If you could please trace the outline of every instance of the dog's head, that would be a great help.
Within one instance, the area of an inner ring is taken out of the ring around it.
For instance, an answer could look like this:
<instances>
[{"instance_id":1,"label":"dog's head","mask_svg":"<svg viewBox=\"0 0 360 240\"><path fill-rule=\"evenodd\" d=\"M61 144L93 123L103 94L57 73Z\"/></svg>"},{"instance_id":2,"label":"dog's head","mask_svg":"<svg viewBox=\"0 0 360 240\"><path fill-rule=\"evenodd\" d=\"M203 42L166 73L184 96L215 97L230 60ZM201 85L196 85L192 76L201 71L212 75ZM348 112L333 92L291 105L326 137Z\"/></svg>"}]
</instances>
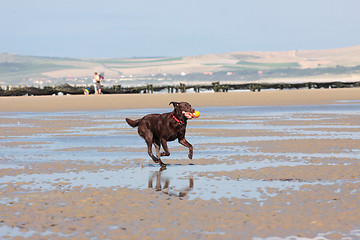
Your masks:
<instances>
[{"instance_id":1,"label":"dog's head","mask_svg":"<svg viewBox=\"0 0 360 240\"><path fill-rule=\"evenodd\" d=\"M185 119L189 119L193 118L193 115L192 115L195 111L189 103L185 102L170 102L169 105L173 104L174 108L173 114L177 117L184 117Z\"/></svg>"}]
</instances>

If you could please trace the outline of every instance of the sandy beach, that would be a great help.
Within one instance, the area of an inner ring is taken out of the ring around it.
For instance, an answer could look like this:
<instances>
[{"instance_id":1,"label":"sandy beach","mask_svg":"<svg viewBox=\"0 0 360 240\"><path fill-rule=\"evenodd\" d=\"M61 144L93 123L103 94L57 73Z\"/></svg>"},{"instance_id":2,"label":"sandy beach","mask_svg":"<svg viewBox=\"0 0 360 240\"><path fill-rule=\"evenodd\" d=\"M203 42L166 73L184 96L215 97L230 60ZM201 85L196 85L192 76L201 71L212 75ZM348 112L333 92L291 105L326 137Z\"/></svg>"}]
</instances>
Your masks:
<instances>
[{"instance_id":1,"label":"sandy beach","mask_svg":"<svg viewBox=\"0 0 360 240\"><path fill-rule=\"evenodd\" d=\"M347 89L324 89L247 92L167 94L78 96L0 97L0 239L257 239L360 239L360 125L360 88ZM131 127L124 122L124 117L139 118L153 109L171 110L169 101L187 101L202 113L199 119L188 121L187 138L194 146L194 159L187 159L187 150L176 142L169 144L171 155L163 158L169 169L162 171L148 158L144 142ZM224 107L219 114L219 108L211 107Z\"/></svg>"},{"instance_id":2,"label":"sandy beach","mask_svg":"<svg viewBox=\"0 0 360 240\"><path fill-rule=\"evenodd\" d=\"M203 107L210 106L214 107L221 106L245 106L268 105L296 105L319 104L329 104L338 101L346 101L359 100L360 92L360 88L351 88L347 89L323 89L301 90L276 90L256 92L244 91L238 92L216 93L187 93L169 94L165 93L159 94L135 94L113 95L104 95L48 96L0 97L0 112L15 112L38 111L42 112L47 111L53 112L56 111L84 111L107 110L132 109L145 108L167 108L170 101L186 101L197 107Z\"/></svg>"}]
</instances>

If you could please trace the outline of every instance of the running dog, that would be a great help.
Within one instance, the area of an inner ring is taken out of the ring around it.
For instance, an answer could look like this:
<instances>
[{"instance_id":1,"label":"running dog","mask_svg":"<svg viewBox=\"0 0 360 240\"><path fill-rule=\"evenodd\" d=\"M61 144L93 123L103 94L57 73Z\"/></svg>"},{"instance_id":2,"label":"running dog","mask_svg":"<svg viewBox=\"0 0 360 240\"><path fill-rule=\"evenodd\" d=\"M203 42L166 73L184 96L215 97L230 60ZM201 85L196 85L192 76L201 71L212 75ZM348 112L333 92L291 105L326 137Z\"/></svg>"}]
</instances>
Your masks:
<instances>
[{"instance_id":1,"label":"running dog","mask_svg":"<svg viewBox=\"0 0 360 240\"><path fill-rule=\"evenodd\" d=\"M169 156L170 154L167 144L168 141L173 141L178 139L178 142L184 146L189 148L189 152L188 156L191 160L193 156L193 147L185 138L186 128L187 124L187 120L194 118L193 114L195 111L188 102L170 102L169 105L173 105L174 109L172 112L160 114L151 114L145 115L142 119L132 120L126 117L126 122L132 127L138 127L138 133L146 142L148 150L148 154L152 159L155 163L159 163L161 167L166 167L166 164L161 161L160 156ZM153 154L152 149L152 144L154 144L156 152L156 158ZM162 145L164 152L160 153L160 148Z\"/></svg>"}]
</instances>

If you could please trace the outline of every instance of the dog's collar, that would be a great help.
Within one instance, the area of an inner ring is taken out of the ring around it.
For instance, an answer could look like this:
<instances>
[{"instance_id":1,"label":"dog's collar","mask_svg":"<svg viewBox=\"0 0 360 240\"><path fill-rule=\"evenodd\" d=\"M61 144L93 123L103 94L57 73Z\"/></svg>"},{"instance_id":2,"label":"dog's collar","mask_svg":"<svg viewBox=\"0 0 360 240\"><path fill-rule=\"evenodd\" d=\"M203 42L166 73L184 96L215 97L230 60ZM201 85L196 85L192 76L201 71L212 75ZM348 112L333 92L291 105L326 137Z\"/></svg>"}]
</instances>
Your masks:
<instances>
[{"instance_id":1,"label":"dog's collar","mask_svg":"<svg viewBox=\"0 0 360 240\"><path fill-rule=\"evenodd\" d=\"M171 114L173 119L180 124L183 124L184 122L175 117L175 115L173 113Z\"/></svg>"}]
</instances>

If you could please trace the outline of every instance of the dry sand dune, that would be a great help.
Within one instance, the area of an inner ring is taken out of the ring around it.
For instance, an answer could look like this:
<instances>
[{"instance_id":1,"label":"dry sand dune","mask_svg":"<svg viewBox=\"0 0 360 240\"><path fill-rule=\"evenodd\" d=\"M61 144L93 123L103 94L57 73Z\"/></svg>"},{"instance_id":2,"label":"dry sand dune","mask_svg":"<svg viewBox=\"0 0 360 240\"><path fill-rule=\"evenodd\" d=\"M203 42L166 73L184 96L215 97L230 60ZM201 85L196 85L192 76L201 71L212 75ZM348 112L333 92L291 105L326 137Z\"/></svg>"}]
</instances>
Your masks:
<instances>
[{"instance_id":1,"label":"dry sand dune","mask_svg":"<svg viewBox=\"0 0 360 240\"><path fill-rule=\"evenodd\" d=\"M189 56L169 58L144 58L134 59L130 58L108 59L78 59L79 61L68 61L64 60L56 64L68 65L72 67L58 70L43 72L43 76L58 78L65 77L70 75L74 77L82 77L91 75L94 71L105 71L108 78L112 78L121 75L126 75L149 76L152 74L161 74L165 73L179 75L182 71L188 74L193 73L201 73L211 71L231 71L231 69L238 69L254 66L258 63L263 64L277 64L281 63L286 64L298 64L297 66L301 68L336 67L337 65L344 66L356 66L360 64L360 45L356 46L336 49L312 50L299 50L271 52L257 52L255 51L233 52L217 54L211 54L195 56ZM11 56L0 54L0 61L14 61ZM245 61L245 66L241 65L240 61Z\"/></svg>"}]
</instances>

